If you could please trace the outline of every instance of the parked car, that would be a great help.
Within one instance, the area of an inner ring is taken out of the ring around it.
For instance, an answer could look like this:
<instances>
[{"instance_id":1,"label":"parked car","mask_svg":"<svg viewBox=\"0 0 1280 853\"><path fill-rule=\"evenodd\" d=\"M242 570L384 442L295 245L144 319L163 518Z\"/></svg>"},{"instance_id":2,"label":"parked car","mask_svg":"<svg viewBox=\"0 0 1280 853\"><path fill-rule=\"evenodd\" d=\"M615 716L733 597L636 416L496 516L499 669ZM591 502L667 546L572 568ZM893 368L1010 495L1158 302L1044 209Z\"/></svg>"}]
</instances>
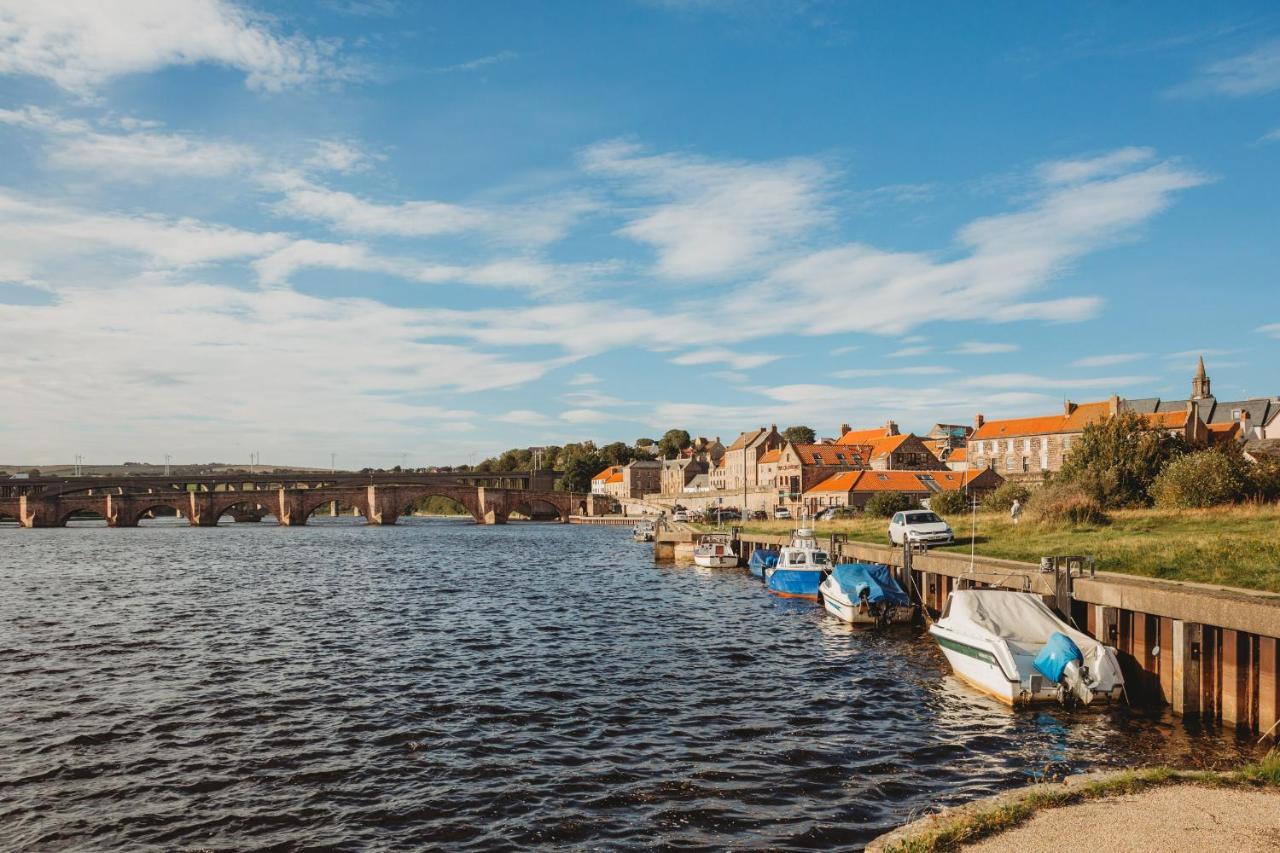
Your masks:
<instances>
[{"instance_id":1,"label":"parked car","mask_svg":"<svg viewBox=\"0 0 1280 853\"><path fill-rule=\"evenodd\" d=\"M900 545L907 541L926 544L954 544L954 533L948 524L931 510L911 510L897 513L891 518L888 529L888 537L891 544Z\"/></svg>"},{"instance_id":2,"label":"parked car","mask_svg":"<svg viewBox=\"0 0 1280 853\"><path fill-rule=\"evenodd\" d=\"M818 520L830 520L852 518L856 516L856 510L848 507L829 507L818 512L815 518Z\"/></svg>"},{"instance_id":3,"label":"parked car","mask_svg":"<svg viewBox=\"0 0 1280 853\"><path fill-rule=\"evenodd\" d=\"M689 515L684 509L678 509L673 512L672 517L672 522L689 522Z\"/></svg>"},{"instance_id":4,"label":"parked car","mask_svg":"<svg viewBox=\"0 0 1280 853\"><path fill-rule=\"evenodd\" d=\"M767 520L768 514L763 510L755 510L750 513L750 520Z\"/></svg>"},{"instance_id":5,"label":"parked car","mask_svg":"<svg viewBox=\"0 0 1280 853\"><path fill-rule=\"evenodd\" d=\"M691 510L687 512L689 522L702 523L706 521L706 517L705 513L699 510Z\"/></svg>"},{"instance_id":6,"label":"parked car","mask_svg":"<svg viewBox=\"0 0 1280 853\"><path fill-rule=\"evenodd\" d=\"M776 519L791 519L791 514L788 508L784 506L776 506L773 511L773 517Z\"/></svg>"},{"instance_id":7,"label":"parked car","mask_svg":"<svg viewBox=\"0 0 1280 853\"><path fill-rule=\"evenodd\" d=\"M740 520L742 516L739 510L733 507L718 507L708 510L708 518L713 521L717 521Z\"/></svg>"}]
</instances>

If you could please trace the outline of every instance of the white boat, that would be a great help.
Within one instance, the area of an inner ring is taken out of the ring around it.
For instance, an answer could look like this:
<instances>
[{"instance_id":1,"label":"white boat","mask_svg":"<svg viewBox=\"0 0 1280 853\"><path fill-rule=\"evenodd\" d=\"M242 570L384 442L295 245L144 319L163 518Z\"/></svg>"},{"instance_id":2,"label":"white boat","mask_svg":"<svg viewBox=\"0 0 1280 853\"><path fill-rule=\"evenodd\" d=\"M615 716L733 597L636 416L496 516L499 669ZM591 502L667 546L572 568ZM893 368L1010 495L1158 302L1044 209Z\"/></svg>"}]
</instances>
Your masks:
<instances>
[{"instance_id":1,"label":"white boat","mask_svg":"<svg viewBox=\"0 0 1280 853\"><path fill-rule=\"evenodd\" d=\"M776 564L763 569L763 578L769 591L782 597L799 598L815 601L819 600L819 587L825 574L830 568L828 554L818 547L813 530L807 527L801 527L794 531L789 544L780 549Z\"/></svg>"},{"instance_id":2,"label":"white boat","mask_svg":"<svg viewBox=\"0 0 1280 853\"><path fill-rule=\"evenodd\" d=\"M632 539L639 542L649 542L654 541L655 535L655 526L653 521L647 520L642 520L634 524L632 530Z\"/></svg>"},{"instance_id":3,"label":"white boat","mask_svg":"<svg viewBox=\"0 0 1280 853\"><path fill-rule=\"evenodd\" d=\"M848 623L861 626L908 624L916 620L917 608L894 578L886 565L865 563L843 563L835 566L819 587L823 604L827 612Z\"/></svg>"},{"instance_id":4,"label":"white boat","mask_svg":"<svg viewBox=\"0 0 1280 853\"><path fill-rule=\"evenodd\" d=\"M732 539L728 534L718 533L702 534L700 541L693 554L695 565L706 568L729 568L738 566L739 558L734 549Z\"/></svg>"},{"instance_id":5,"label":"white boat","mask_svg":"<svg viewBox=\"0 0 1280 853\"><path fill-rule=\"evenodd\" d=\"M955 590L949 595L942 617L929 629L958 678L1012 706L1035 703L1079 701L1085 705L1096 699L1117 700L1124 694L1124 682L1115 649L1104 645L1064 623L1036 594L996 589Z\"/></svg>"}]
</instances>

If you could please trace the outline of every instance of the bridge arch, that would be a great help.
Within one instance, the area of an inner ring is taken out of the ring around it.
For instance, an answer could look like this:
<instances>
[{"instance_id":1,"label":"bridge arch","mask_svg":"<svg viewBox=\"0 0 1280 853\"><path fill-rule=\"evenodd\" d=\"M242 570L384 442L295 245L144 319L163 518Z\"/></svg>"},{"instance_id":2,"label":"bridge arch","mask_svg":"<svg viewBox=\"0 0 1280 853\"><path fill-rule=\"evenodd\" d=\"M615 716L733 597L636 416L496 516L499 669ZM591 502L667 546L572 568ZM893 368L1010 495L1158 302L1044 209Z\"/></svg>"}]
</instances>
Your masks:
<instances>
[{"instance_id":1,"label":"bridge arch","mask_svg":"<svg viewBox=\"0 0 1280 853\"><path fill-rule=\"evenodd\" d=\"M340 509L344 507L354 512L340 513L340 517L360 517L367 522L368 518L367 501L363 500L354 500L350 502L342 498L329 498L322 500L303 503L303 517L308 520L322 511L328 509L336 499Z\"/></svg>"},{"instance_id":2,"label":"bridge arch","mask_svg":"<svg viewBox=\"0 0 1280 853\"><path fill-rule=\"evenodd\" d=\"M190 512L189 508L179 505L177 501L147 501L137 505L131 512L133 525L135 525L145 519L148 514L158 510L163 510L167 518L172 511L177 517L190 521Z\"/></svg>"},{"instance_id":3,"label":"bridge arch","mask_svg":"<svg viewBox=\"0 0 1280 853\"><path fill-rule=\"evenodd\" d=\"M79 522L84 521L101 522L105 525L108 521L99 508L86 506L79 506L66 509L55 520L53 526L64 527L73 521Z\"/></svg>"},{"instance_id":4,"label":"bridge arch","mask_svg":"<svg viewBox=\"0 0 1280 853\"><path fill-rule=\"evenodd\" d=\"M515 512L532 521L539 520L537 515L550 516L563 523L568 523L572 508L565 502L559 502L536 496L516 499L511 508Z\"/></svg>"},{"instance_id":5,"label":"bridge arch","mask_svg":"<svg viewBox=\"0 0 1280 853\"><path fill-rule=\"evenodd\" d=\"M394 495L388 495L395 502L388 506L398 517L410 516L418 505L431 498L438 498L446 500L458 506L477 523L483 523L483 516L480 510L476 490L469 487L454 488L429 485L400 487Z\"/></svg>"},{"instance_id":6,"label":"bridge arch","mask_svg":"<svg viewBox=\"0 0 1280 853\"><path fill-rule=\"evenodd\" d=\"M275 518L279 512L278 501L273 501L269 498L249 497L242 494L213 505L210 515L219 520L238 509L251 513L261 512L263 517L268 516Z\"/></svg>"}]
</instances>

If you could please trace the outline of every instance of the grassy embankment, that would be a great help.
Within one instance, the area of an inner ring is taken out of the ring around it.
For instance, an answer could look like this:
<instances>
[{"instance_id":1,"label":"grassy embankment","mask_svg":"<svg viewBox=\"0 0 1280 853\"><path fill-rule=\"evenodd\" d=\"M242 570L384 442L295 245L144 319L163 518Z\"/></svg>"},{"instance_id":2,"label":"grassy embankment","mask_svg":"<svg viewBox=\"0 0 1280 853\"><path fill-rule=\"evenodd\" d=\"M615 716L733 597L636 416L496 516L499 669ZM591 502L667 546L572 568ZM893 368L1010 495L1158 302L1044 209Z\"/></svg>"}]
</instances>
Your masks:
<instances>
[{"instance_id":1,"label":"grassy embankment","mask_svg":"<svg viewBox=\"0 0 1280 853\"><path fill-rule=\"evenodd\" d=\"M1005 513L977 513L974 549L978 555L1034 562L1047 555L1083 555L1096 557L1098 570L1280 592L1280 505L1243 505L1200 510L1113 510L1110 524L1099 526L1063 527L1039 525L1025 517L1016 528ZM848 534L849 539L887 545L887 519L860 517L814 524L820 537L832 532ZM937 550L968 553L970 546L970 516L947 517L956 534L957 544ZM745 522L745 531L784 535L796 526L794 521Z\"/></svg>"},{"instance_id":2,"label":"grassy embankment","mask_svg":"<svg viewBox=\"0 0 1280 853\"><path fill-rule=\"evenodd\" d=\"M1037 811L1073 805L1098 798L1135 793L1162 785L1185 784L1230 787L1274 787L1280 785L1280 755L1273 750L1259 762L1248 764L1236 771L1186 771L1162 766L1126 772L1106 779L1072 788L1046 791L1042 789L991 808L961 815L921 834L889 846L888 853L935 853L952 850L985 837L1011 829L1031 818Z\"/></svg>"}]
</instances>

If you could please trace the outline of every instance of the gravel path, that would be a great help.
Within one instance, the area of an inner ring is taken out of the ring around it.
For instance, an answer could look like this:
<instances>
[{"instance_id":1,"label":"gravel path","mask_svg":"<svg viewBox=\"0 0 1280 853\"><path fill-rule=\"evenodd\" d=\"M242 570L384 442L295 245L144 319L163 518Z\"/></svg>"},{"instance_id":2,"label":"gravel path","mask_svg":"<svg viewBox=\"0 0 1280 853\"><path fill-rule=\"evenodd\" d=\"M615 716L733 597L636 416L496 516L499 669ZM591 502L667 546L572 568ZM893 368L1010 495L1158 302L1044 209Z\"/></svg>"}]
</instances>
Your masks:
<instances>
[{"instance_id":1,"label":"gravel path","mask_svg":"<svg viewBox=\"0 0 1280 853\"><path fill-rule=\"evenodd\" d=\"M1204 787L1184 784L1156 788L1134 795L1119 796L1041 812L1017 828L963 848L968 853L1099 853L1206 853L1219 850L1234 853L1257 853L1280 850L1280 791Z\"/></svg>"}]
</instances>

